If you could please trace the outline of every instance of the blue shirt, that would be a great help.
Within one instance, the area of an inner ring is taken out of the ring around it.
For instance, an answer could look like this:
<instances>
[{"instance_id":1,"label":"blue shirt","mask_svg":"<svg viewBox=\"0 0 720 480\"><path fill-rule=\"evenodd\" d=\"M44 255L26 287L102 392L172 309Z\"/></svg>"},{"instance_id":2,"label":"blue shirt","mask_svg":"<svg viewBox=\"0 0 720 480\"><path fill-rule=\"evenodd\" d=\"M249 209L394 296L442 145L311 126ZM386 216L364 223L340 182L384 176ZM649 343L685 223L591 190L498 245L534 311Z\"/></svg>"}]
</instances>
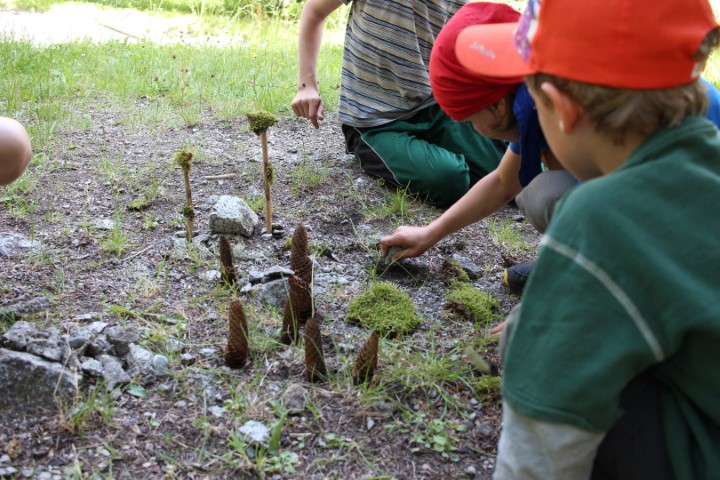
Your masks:
<instances>
[{"instance_id":1,"label":"blue shirt","mask_svg":"<svg viewBox=\"0 0 720 480\"><path fill-rule=\"evenodd\" d=\"M549 148L541 129L535 104L528 91L527 87L523 82L516 91L513 109L519 128L519 142L510 142L509 147L515 154L520 155L521 159L519 175L519 181L524 188L533 178L542 172L541 153Z\"/></svg>"},{"instance_id":2,"label":"blue shirt","mask_svg":"<svg viewBox=\"0 0 720 480\"><path fill-rule=\"evenodd\" d=\"M516 93L513 108L519 127L519 142L509 142L509 148L516 154L520 155L521 159L519 175L519 181L523 187L527 186L542 170L541 153L549 147L540 126L535 104L524 83L519 86ZM709 102L709 109L705 116L720 129L720 90L704 79L700 80L706 85Z\"/></svg>"},{"instance_id":3,"label":"blue shirt","mask_svg":"<svg viewBox=\"0 0 720 480\"><path fill-rule=\"evenodd\" d=\"M709 99L709 108L707 113L706 118L711 121L720 128L720 91L712 84L708 82L704 79L701 79L703 83L707 86L707 91Z\"/></svg>"}]
</instances>

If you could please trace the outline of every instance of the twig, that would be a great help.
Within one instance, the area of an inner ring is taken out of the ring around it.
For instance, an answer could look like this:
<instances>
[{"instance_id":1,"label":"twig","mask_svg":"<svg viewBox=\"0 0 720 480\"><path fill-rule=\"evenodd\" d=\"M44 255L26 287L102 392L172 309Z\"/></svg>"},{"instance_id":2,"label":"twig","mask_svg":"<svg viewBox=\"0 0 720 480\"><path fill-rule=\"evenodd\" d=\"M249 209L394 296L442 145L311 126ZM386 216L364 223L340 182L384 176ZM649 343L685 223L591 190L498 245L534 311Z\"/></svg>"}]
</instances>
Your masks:
<instances>
[{"instance_id":1,"label":"twig","mask_svg":"<svg viewBox=\"0 0 720 480\"><path fill-rule=\"evenodd\" d=\"M225 179L234 178L238 176L236 173L228 173L230 174L211 175L203 176L203 179L208 180Z\"/></svg>"}]
</instances>

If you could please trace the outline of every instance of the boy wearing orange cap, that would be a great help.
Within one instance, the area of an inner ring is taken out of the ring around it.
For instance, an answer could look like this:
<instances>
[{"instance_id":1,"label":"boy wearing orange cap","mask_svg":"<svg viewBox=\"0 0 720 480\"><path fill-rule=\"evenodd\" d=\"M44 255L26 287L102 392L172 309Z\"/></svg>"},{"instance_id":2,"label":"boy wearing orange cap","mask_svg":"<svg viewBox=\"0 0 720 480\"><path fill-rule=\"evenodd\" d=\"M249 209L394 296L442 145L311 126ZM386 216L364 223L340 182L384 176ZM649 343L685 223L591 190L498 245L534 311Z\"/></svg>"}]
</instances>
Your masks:
<instances>
[{"instance_id":1,"label":"boy wearing orange cap","mask_svg":"<svg viewBox=\"0 0 720 480\"><path fill-rule=\"evenodd\" d=\"M720 263L720 131L702 116L707 106L707 90L699 78L710 50L720 43L720 29L707 0L584 0L532 0L518 24L469 27L458 36L457 53L462 64L481 74L525 76L549 145L565 168L584 183L571 190L557 206L519 308L510 317L504 360L504 417L495 479L720 479L720 276L716 274Z\"/></svg>"},{"instance_id":2,"label":"boy wearing orange cap","mask_svg":"<svg viewBox=\"0 0 720 480\"><path fill-rule=\"evenodd\" d=\"M7 185L11 183L22 175L31 159L31 145L29 137L24 127L18 122L10 118L0 117L0 186Z\"/></svg>"},{"instance_id":3,"label":"boy wearing orange cap","mask_svg":"<svg viewBox=\"0 0 720 480\"><path fill-rule=\"evenodd\" d=\"M338 112L348 152L355 154L365 172L404 187L443 208L448 207L468 191L469 187L497 167L505 146L476 133L471 126L454 122L441 110L432 94L428 76L428 64L433 43L446 21L464 4L466 0L398 0L391 2L383 0L308 0L304 5L299 24L299 57L298 92L291 105L296 116L308 118L317 129L324 112L317 82L316 67L324 22L329 15L343 4L351 4L345 37ZM496 22L514 21L519 14L507 6L487 19ZM474 98L483 92L467 91Z\"/></svg>"}]
</instances>

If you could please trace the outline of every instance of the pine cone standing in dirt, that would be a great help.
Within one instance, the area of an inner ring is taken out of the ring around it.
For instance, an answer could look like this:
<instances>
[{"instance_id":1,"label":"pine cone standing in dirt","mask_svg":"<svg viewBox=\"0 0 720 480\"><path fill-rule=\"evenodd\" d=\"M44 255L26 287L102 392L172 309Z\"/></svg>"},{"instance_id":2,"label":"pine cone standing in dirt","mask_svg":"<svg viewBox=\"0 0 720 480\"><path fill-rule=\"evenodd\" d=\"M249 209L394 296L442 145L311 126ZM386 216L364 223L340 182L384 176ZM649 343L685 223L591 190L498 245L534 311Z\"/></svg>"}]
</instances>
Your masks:
<instances>
[{"instance_id":1,"label":"pine cone standing in dirt","mask_svg":"<svg viewBox=\"0 0 720 480\"><path fill-rule=\"evenodd\" d=\"M240 301L233 301L230 306L228 342L224 356L227 365L231 368L241 368L245 366L249 357L248 352L248 336L247 323L243 308Z\"/></svg>"},{"instance_id":2,"label":"pine cone standing in dirt","mask_svg":"<svg viewBox=\"0 0 720 480\"><path fill-rule=\"evenodd\" d=\"M375 332L373 332L363 346L358 356L354 367L352 371L352 376L354 385L359 385L371 381L375 374L377 367L378 357L379 335Z\"/></svg>"},{"instance_id":3,"label":"pine cone standing in dirt","mask_svg":"<svg viewBox=\"0 0 720 480\"><path fill-rule=\"evenodd\" d=\"M326 366L324 361L318 314L307 320L304 331L305 357L305 376L307 380L313 383L324 382L327 378L327 373Z\"/></svg>"},{"instance_id":4,"label":"pine cone standing in dirt","mask_svg":"<svg viewBox=\"0 0 720 480\"><path fill-rule=\"evenodd\" d=\"M294 314L293 316L293 310L289 298L288 298L285 303L284 307L283 320L280 339L283 344L288 345L296 343L299 337L299 324Z\"/></svg>"},{"instance_id":5,"label":"pine cone standing in dirt","mask_svg":"<svg viewBox=\"0 0 720 480\"><path fill-rule=\"evenodd\" d=\"M234 285L237 279L236 270L235 272L232 250L229 242L225 236L221 235L219 239L219 249L222 273L222 278L223 282L230 285Z\"/></svg>"},{"instance_id":6,"label":"pine cone standing in dirt","mask_svg":"<svg viewBox=\"0 0 720 480\"><path fill-rule=\"evenodd\" d=\"M303 324L312 316L312 298L309 285L303 281L300 277L294 275L289 278L290 291L288 297L285 302L283 316L283 323L281 333L281 342L287 345L297 342L298 337L298 325Z\"/></svg>"},{"instance_id":7,"label":"pine cone standing in dirt","mask_svg":"<svg viewBox=\"0 0 720 480\"><path fill-rule=\"evenodd\" d=\"M298 224L294 231L291 244L291 251L290 260L291 268L297 276L298 276L308 284L312 283L312 262L309 257L309 252L307 235L307 231L303 224Z\"/></svg>"}]
</instances>

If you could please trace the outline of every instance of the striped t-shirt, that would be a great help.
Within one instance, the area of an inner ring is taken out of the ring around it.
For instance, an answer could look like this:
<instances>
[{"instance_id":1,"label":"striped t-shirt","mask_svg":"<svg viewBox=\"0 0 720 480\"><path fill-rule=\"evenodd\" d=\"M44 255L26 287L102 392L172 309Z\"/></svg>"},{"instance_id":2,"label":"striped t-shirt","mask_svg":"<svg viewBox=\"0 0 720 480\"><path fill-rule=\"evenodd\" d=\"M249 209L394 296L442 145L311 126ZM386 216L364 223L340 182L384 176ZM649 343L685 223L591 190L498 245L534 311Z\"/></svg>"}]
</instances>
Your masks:
<instances>
[{"instance_id":1,"label":"striped t-shirt","mask_svg":"<svg viewBox=\"0 0 720 480\"><path fill-rule=\"evenodd\" d=\"M359 127L378 126L410 115L435 103L431 93L428 71L431 49L436 37L449 18L464 4L466 0L340 0L345 3L352 3L345 36L339 109L339 118L342 123Z\"/></svg>"}]
</instances>

